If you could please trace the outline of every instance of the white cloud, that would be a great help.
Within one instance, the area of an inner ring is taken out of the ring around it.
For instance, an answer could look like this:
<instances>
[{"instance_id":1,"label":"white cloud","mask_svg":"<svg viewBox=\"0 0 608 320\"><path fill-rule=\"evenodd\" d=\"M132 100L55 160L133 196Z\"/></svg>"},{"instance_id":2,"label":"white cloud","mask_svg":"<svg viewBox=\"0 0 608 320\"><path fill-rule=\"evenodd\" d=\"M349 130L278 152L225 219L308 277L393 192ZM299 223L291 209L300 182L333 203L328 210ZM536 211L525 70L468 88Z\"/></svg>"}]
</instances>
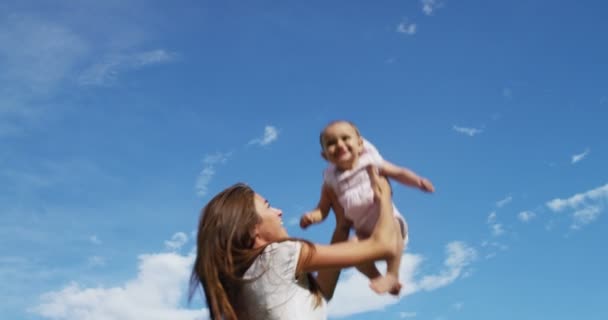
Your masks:
<instances>
[{"instance_id":1,"label":"white cloud","mask_svg":"<svg viewBox=\"0 0 608 320\"><path fill-rule=\"evenodd\" d=\"M466 267L476 258L476 251L462 242L455 241L450 243L446 247L446 258L444 262L444 268L437 275L426 275L418 280L413 277L418 275L420 265L423 260L422 256L407 253L402 256L400 271L400 280L403 286L400 298L422 291L432 291L450 284L460 277L464 276ZM398 302L400 300L388 295L376 295L369 287L369 280L354 269L345 270L337 286L334 298L329 305L329 316L334 317L342 317L363 312L380 309ZM400 318L414 317L416 313L402 313ZM378 263L379 270L385 270L383 263Z\"/></svg>"},{"instance_id":2,"label":"white cloud","mask_svg":"<svg viewBox=\"0 0 608 320\"><path fill-rule=\"evenodd\" d=\"M497 216L496 212L492 212L488 215L487 222L488 223L492 223L496 221Z\"/></svg>"},{"instance_id":3,"label":"white cloud","mask_svg":"<svg viewBox=\"0 0 608 320\"><path fill-rule=\"evenodd\" d=\"M481 245L483 247L488 251L485 255L485 259L489 259L495 257L497 254L496 250L504 251L508 250L508 246L504 244L494 241L483 241Z\"/></svg>"},{"instance_id":4,"label":"white cloud","mask_svg":"<svg viewBox=\"0 0 608 320\"><path fill-rule=\"evenodd\" d=\"M591 150L587 149L582 153L573 155L571 158L571 162L572 164L576 164L577 163L585 158L586 158L590 151Z\"/></svg>"},{"instance_id":5,"label":"white cloud","mask_svg":"<svg viewBox=\"0 0 608 320\"><path fill-rule=\"evenodd\" d=\"M60 107L47 102L63 85L69 82L73 73L89 50L89 44L73 30L66 26L29 15L17 14L4 15L0 22L0 80L0 137L18 136L26 132L25 128L42 122L41 119L53 105L55 113Z\"/></svg>"},{"instance_id":6,"label":"white cloud","mask_svg":"<svg viewBox=\"0 0 608 320\"><path fill-rule=\"evenodd\" d=\"M294 226L299 225L300 221L300 218L298 217L293 217L288 220L287 225L291 227L292 226Z\"/></svg>"},{"instance_id":7,"label":"white cloud","mask_svg":"<svg viewBox=\"0 0 608 320\"><path fill-rule=\"evenodd\" d=\"M427 15L432 15L434 11L443 6L443 4L436 0L421 0L422 7L422 11Z\"/></svg>"},{"instance_id":8,"label":"white cloud","mask_svg":"<svg viewBox=\"0 0 608 320\"><path fill-rule=\"evenodd\" d=\"M90 256L88 260L88 265L92 267L100 266L104 266L106 262L105 258L100 256Z\"/></svg>"},{"instance_id":9,"label":"white cloud","mask_svg":"<svg viewBox=\"0 0 608 320\"><path fill-rule=\"evenodd\" d=\"M408 35L413 35L416 33L417 29L417 28L416 24L412 23L409 23L403 22L398 25L396 30L398 33L402 33Z\"/></svg>"},{"instance_id":10,"label":"white cloud","mask_svg":"<svg viewBox=\"0 0 608 320\"><path fill-rule=\"evenodd\" d=\"M161 49L147 51L134 54L132 59L133 61L133 65L143 66L147 65L163 63L174 61L175 55L166 51Z\"/></svg>"},{"instance_id":11,"label":"white cloud","mask_svg":"<svg viewBox=\"0 0 608 320\"><path fill-rule=\"evenodd\" d=\"M215 168L217 164L223 164L228 160L232 153L226 153L216 152L218 153L210 154L206 155L203 161L203 168L199 174L196 181L195 188L196 192L198 196L202 197L206 195L208 190L208 186L212 179L215 174Z\"/></svg>"},{"instance_id":12,"label":"white cloud","mask_svg":"<svg viewBox=\"0 0 608 320\"><path fill-rule=\"evenodd\" d=\"M418 283L421 289L428 291L442 287L451 283L463 274L464 268L470 264L477 256L476 250L473 248L466 245L465 243L456 241L448 244L446 250L447 258L443 264L447 267L438 275L426 276Z\"/></svg>"},{"instance_id":13,"label":"white cloud","mask_svg":"<svg viewBox=\"0 0 608 320\"><path fill-rule=\"evenodd\" d=\"M415 312L399 312L399 317L402 319L408 318L412 318L416 317L417 313Z\"/></svg>"},{"instance_id":14,"label":"white cloud","mask_svg":"<svg viewBox=\"0 0 608 320\"><path fill-rule=\"evenodd\" d=\"M565 210L573 210L571 228L575 229L579 229L583 226L596 220L603 210L605 202L608 200L608 184L582 193L576 194L568 198L564 199L557 198L547 202L546 204L549 209L555 212L561 212Z\"/></svg>"},{"instance_id":15,"label":"white cloud","mask_svg":"<svg viewBox=\"0 0 608 320\"><path fill-rule=\"evenodd\" d=\"M341 280L337 285L334 297L329 304L329 313L330 317L341 317L373 310L381 309L388 305L396 304L398 300L391 296L385 295L379 295L373 292L369 287L369 280L355 269L352 268L342 271ZM422 256L405 253L402 257L400 269L400 280L403 286L401 293L401 297L409 295L419 290L413 278L418 267L422 260ZM378 263L379 270L385 270L383 263Z\"/></svg>"},{"instance_id":16,"label":"white cloud","mask_svg":"<svg viewBox=\"0 0 608 320\"><path fill-rule=\"evenodd\" d=\"M93 235L89 237L89 241L94 244L97 245L103 244L102 243L102 241L95 235Z\"/></svg>"},{"instance_id":17,"label":"white cloud","mask_svg":"<svg viewBox=\"0 0 608 320\"><path fill-rule=\"evenodd\" d=\"M518 218L519 220L524 222L528 222L534 218L535 218L536 214L534 212L530 211L523 211L518 214Z\"/></svg>"},{"instance_id":18,"label":"white cloud","mask_svg":"<svg viewBox=\"0 0 608 320\"><path fill-rule=\"evenodd\" d=\"M586 202L604 200L608 199L608 184L582 193L576 194L567 199L563 199L557 198L550 201L545 204L553 211L558 212L562 211L567 208L578 208L585 205Z\"/></svg>"},{"instance_id":19,"label":"white cloud","mask_svg":"<svg viewBox=\"0 0 608 320\"><path fill-rule=\"evenodd\" d=\"M183 245L188 242L188 235L182 232L177 232L172 236L171 240L166 240L165 243L165 247L169 250L173 251L177 251L180 250Z\"/></svg>"},{"instance_id":20,"label":"white cloud","mask_svg":"<svg viewBox=\"0 0 608 320\"><path fill-rule=\"evenodd\" d=\"M80 85L101 86L110 85L114 83L118 74L127 70L134 70L148 65L164 63L172 61L175 55L162 49L147 51L130 54L115 54L107 57L102 61L94 64L86 69L80 76L78 80Z\"/></svg>"},{"instance_id":21,"label":"white cloud","mask_svg":"<svg viewBox=\"0 0 608 320\"><path fill-rule=\"evenodd\" d=\"M573 214L573 222L571 225L571 229L579 229L583 226L592 222L597 219L602 209L598 206L589 206L576 211Z\"/></svg>"},{"instance_id":22,"label":"white cloud","mask_svg":"<svg viewBox=\"0 0 608 320\"><path fill-rule=\"evenodd\" d=\"M456 132L464 134L472 137L483 132L483 130L475 128L472 128L462 127L454 125L453 128Z\"/></svg>"},{"instance_id":23,"label":"white cloud","mask_svg":"<svg viewBox=\"0 0 608 320\"><path fill-rule=\"evenodd\" d=\"M0 54L3 58L0 62L3 71L0 77L0 82L9 84L14 89L16 84L21 91L43 94L57 87L73 71L77 64L86 54L89 49L88 43L68 27L31 16L13 14L0 23Z\"/></svg>"},{"instance_id":24,"label":"white cloud","mask_svg":"<svg viewBox=\"0 0 608 320\"><path fill-rule=\"evenodd\" d=\"M495 236L499 236L503 234L504 234L504 230L502 225L500 224L495 224L491 225L492 234Z\"/></svg>"},{"instance_id":25,"label":"white cloud","mask_svg":"<svg viewBox=\"0 0 608 320\"><path fill-rule=\"evenodd\" d=\"M100 287L94 288L85 288L76 283L71 283L61 290L48 292L42 295L40 303L28 310L46 319L77 320L104 320L108 319L121 320L141 319L156 320L174 319L179 320L194 320L207 318L205 309L194 310L179 307L183 301L190 272L190 268L194 259L193 255L183 256L173 253L148 254L139 256L139 271L137 277L120 286L107 288Z\"/></svg>"},{"instance_id":26,"label":"white cloud","mask_svg":"<svg viewBox=\"0 0 608 320\"><path fill-rule=\"evenodd\" d=\"M265 126L264 133L262 137L256 138L250 141L249 144L257 144L261 146L264 146L269 144L277 140L279 131L273 126L267 125L269 126Z\"/></svg>"},{"instance_id":27,"label":"white cloud","mask_svg":"<svg viewBox=\"0 0 608 320\"><path fill-rule=\"evenodd\" d=\"M496 204L497 208L498 206L499 208L504 206L512 201L512 197L511 196L507 196L507 197L503 199L498 201Z\"/></svg>"}]
</instances>

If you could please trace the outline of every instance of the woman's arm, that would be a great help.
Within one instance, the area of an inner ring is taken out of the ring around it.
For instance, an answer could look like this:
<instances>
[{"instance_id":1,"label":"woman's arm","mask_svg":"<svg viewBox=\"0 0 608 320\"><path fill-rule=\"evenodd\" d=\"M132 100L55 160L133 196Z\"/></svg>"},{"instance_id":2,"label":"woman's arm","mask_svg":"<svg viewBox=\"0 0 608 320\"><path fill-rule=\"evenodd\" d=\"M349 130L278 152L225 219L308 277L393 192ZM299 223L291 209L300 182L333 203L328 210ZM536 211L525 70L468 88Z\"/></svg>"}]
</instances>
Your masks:
<instances>
[{"instance_id":1,"label":"woman's arm","mask_svg":"<svg viewBox=\"0 0 608 320\"><path fill-rule=\"evenodd\" d=\"M341 242L330 245L322 245L314 244L313 246L303 245L301 250L300 257L296 273L310 272L336 268L341 268L353 266L363 263L394 257L397 253L396 246L396 233L394 230L390 186L385 178L379 178L375 170L371 166L368 170L375 196L375 201L379 201L380 212L378 220L371 236L367 239L356 242Z\"/></svg>"}]
</instances>

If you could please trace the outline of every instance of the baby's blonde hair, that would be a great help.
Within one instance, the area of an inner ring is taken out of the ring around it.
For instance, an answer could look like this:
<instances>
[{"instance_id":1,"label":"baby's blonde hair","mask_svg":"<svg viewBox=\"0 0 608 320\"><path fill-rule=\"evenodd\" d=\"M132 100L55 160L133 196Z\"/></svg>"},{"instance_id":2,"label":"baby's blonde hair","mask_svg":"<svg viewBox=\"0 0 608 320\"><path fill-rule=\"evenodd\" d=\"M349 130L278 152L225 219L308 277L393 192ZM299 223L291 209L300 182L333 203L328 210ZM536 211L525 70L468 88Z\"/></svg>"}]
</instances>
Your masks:
<instances>
[{"instance_id":1,"label":"baby's blonde hair","mask_svg":"<svg viewBox=\"0 0 608 320\"><path fill-rule=\"evenodd\" d=\"M320 134L319 139L319 140L322 150L325 150L324 145L324 138L325 132L327 128L333 125L340 123L345 123L350 125L355 131L358 137L361 137L359 130L356 125L352 122L347 120L335 120L330 122L323 128L323 129Z\"/></svg>"}]
</instances>

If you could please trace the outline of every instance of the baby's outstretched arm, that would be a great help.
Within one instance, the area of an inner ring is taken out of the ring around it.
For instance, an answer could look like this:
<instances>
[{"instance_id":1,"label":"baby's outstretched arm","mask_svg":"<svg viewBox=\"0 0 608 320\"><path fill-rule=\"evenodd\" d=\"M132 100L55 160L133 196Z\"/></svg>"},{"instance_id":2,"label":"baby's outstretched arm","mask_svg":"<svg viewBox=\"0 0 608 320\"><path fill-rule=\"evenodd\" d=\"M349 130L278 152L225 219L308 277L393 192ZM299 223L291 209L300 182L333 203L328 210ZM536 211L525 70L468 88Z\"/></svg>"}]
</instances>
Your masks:
<instances>
[{"instance_id":1,"label":"baby's outstretched arm","mask_svg":"<svg viewBox=\"0 0 608 320\"><path fill-rule=\"evenodd\" d=\"M412 171L406 168L395 165L385 160L384 160L382 165L380 169L380 174L384 175L405 185L413 187L418 188L423 191L431 193L435 191L434 187L430 180L419 176Z\"/></svg>"},{"instance_id":2,"label":"baby's outstretched arm","mask_svg":"<svg viewBox=\"0 0 608 320\"><path fill-rule=\"evenodd\" d=\"M319 223L327 217L330 210L331 204L330 192L329 187L324 183L322 187L321 196L319 202L315 209L306 213L301 217L300 224L301 228L307 228L309 225Z\"/></svg>"}]
</instances>

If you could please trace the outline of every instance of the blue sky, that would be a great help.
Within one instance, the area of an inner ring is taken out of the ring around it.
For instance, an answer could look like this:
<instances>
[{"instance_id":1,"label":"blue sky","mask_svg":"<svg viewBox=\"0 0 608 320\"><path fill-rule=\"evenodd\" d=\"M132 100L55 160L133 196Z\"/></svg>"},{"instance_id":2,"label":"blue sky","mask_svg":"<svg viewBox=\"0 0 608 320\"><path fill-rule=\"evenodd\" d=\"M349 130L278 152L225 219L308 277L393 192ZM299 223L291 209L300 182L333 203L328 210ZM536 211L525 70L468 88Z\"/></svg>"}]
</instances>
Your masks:
<instances>
[{"instance_id":1,"label":"blue sky","mask_svg":"<svg viewBox=\"0 0 608 320\"><path fill-rule=\"evenodd\" d=\"M607 240L608 162L608 47L605 40L607 4L603 1L364 1L84 1L3 1L0 5L0 264L0 314L3 319L206 319L201 296L187 306L186 291L198 213L210 196L237 181L247 182L283 211L290 235L327 243L333 227L333 219L302 232L296 224L298 217L317 203L324 162L319 155L318 133L330 119L351 119L387 159L432 179L437 191L433 196L395 184L394 200L410 224L411 241L402 263L403 294L399 299L375 296L356 272L345 270L330 309L331 318L350 319L603 319L608 298L605 249L601 249Z\"/></svg>"}]
</instances>

